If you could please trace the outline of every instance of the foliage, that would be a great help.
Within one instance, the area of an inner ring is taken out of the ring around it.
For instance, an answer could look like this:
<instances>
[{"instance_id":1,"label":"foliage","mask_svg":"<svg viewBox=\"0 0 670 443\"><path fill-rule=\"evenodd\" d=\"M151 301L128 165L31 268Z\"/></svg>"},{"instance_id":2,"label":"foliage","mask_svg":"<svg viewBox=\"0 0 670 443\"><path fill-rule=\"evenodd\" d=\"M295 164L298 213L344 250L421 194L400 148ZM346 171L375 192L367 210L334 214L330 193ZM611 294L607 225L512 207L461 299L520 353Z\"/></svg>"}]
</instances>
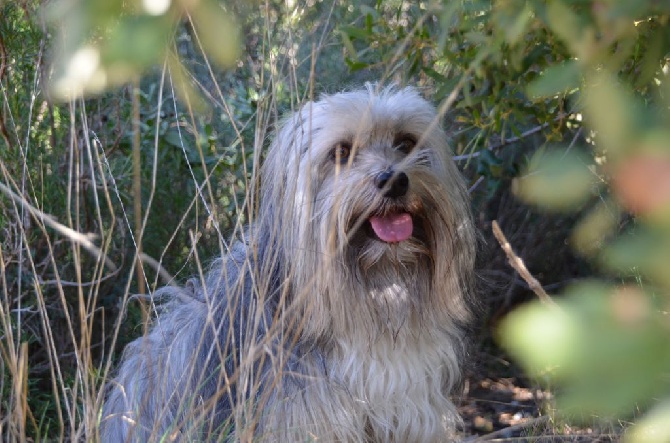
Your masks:
<instances>
[{"instance_id":1,"label":"foliage","mask_svg":"<svg viewBox=\"0 0 670 443\"><path fill-rule=\"evenodd\" d=\"M225 252L228 241L254 210L247 200L252 172L265 145L266 133L278 115L304 99L297 91L296 70L302 70L301 92L310 81L310 63L296 59L315 50L309 47L293 52L302 37L313 41L330 27L328 5L288 8L280 1L257 8L213 2L163 2L170 7L161 14L145 10L149 2L93 1L53 2L45 11L40 0L1 3L0 40L1 57L0 226L0 436L3 441L95 439L104 382L124 344L141 334L146 312L132 297L141 287L134 271L137 262L144 265L143 281L149 289L202 273L212 258ZM245 56L237 58L239 44L220 45L222 35L233 37L238 26L247 36ZM318 69L324 81L336 79L347 68L330 60ZM319 53L338 54L324 38ZM216 71L233 58L236 72ZM298 19L308 15L313 26L303 30ZM139 171L139 187L134 187L134 171Z\"/></svg>"},{"instance_id":2,"label":"foliage","mask_svg":"<svg viewBox=\"0 0 670 443\"><path fill-rule=\"evenodd\" d=\"M538 167L531 166L519 180L520 194L532 202L546 205L551 192L536 192L537 179L565 190L574 188L579 181L573 175L588 168L593 176L589 184L585 181L570 207L574 208L587 202L592 209L574 229L572 240L580 251L601 264L602 269L623 280L622 284L581 284L568 290L561 304L565 312L556 312L537 306L529 306L512 315L502 326L503 340L538 375L553 366L550 376L567 386L559 404L569 414L599 414L608 417L629 417L639 406L644 410L657 398L669 395L666 377L670 364L670 352L666 344L669 330L663 311L667 310L670 286L666 271L670 237L670 189L667 184L670 137L667 108L670 103L665 56L670 50L670 35L665 25L670 17L670 8L658 6L654 3L611 1L573 5L555 1L548 5L544 25L560 38L574 58L559 68L550 67L528 89L540 97L566 91L580 106L588 129L592 131L590 160L574 150L565 150L560 158L545 158ZM569 352L550 356L548 360L534 361L540 349L577 338L568 345ZM636 430L628 436L632 441L666 441L670 434L662 435L660 426L656 432ZM560 322L564 317L570 320L558 326L556 335L544 335L531 325L544 322ZM557 165L573 178L570 188L557 182L551 171ZM636 218L631 227L620 234L617 230L626 211ZM566 85L557 80L567 67L575 84ZM650 424L643 417L639 430ZM535 343L529 345L528 336L535 336ZM528 328L520 336L519 328Z\"/></svg>"},{"instance_id":3,"label":"foliage","mask_svg":"<svg viewBox=\"0 0 670 443\"><path fill-rule=\"evenodd\" d=\"M114 0L95 0L72 2L64 0L50 4L45 16L60 30L57 40L61 45L54 58L56 71L52 81L54 97L62 99L71 99L86 94L98 93L108 87L118 86L138 78L151 66L168 62L177 87L185 96L189 93L197 108L201 110L204 105L193 92L183 67L170 44L179 23L185 16L189 18L199 45L222 67L229 67L234 64L239 49L237 32L232 18L213 0L194 1L182 0L173 1L157 0L134 1Z\"/></svg>"},{"instance_id":4,"label":"foliage","mask_svg":"<svg viewBox=\"0 0 670 443\"><path fill-rule=\"evenodd\" d=\"M563 387L558 406L571 417L629 417L639 408L646 411L659 398L668 398L667 376L670 365L666 311L669 305L670 281L667 270L670 247L670 139L668 107L670 103L667 56L670 52L670 8L663 2L615 0L524 0L482 1L475 0L438 3L377 2L376 7L362 6L359 25L340 27L350 69L364 69L386 60L388 71L406 78L418 76L435 88L437 99L447 98L452 118L460 123L455 140L460 151L478 163L476 171L490 182L523 169L512 184L520 198L547 211L579 212L581 219L572 231L571 242L580 254L598 264L603 272L619 279L579 284L567 289L559 299L560 310L533 302L513 313L501 324L500 339L533 375L549 379ZM663 402L629 434L630 441L667 441L667 406ZM519 142L538 128L550 143L535 151L529 161L502 147ZM500 171L504 157L515 159L508 171Z\"/></svg>"},{"instance_id":5,"label":"foliage","mask_svg":"<svg viewBox=\"0 0 670 443\"><path fill-rule=\"evenodd\" d=\"M368 80L416 84L441 107L450 130L458 160L473 176L474 206L500 199L508 189L543 213L559 213L579 220L568 239L579 255L595 264L603 276L574 285L557 297L558 310L534 302L513 312L500 326L500 339L532 375L560 387L559 407L571 417L628 417L638 409L648 412L627 436L632 442L668 440L668 324L670 241L670 157L668 54L670 50L669 6L653 0L471 0L412 2L399 0L224 2L213 0L138 1L98 0L54 2L44 11L39 0L1 3L2 85L0 179L19 199L0 192L2 302L0 306L0 416L10 416L11 426L0 430L5 439L48 438L94 439L103 383L114 360L109 355L140 332L141 310L128 299L138 286L133 271L139 249L159 264L154 268L144 261L149 290L173 276L178 280L203 271L200 258L224 253L228 239L253 213L252 181L255 164L260 160L268 131L280 115L322 91L333 91ZM57 223L95 239L94 246L115 265L113 269L56 228ZM132 193L133 172L139 165L141 194ZM55 218L56 225L28 209L27 205ZM132 222L138 214L144 223L140 230ZM49 53L54 67L43 62Z\"/></svg>"}]
</instances>

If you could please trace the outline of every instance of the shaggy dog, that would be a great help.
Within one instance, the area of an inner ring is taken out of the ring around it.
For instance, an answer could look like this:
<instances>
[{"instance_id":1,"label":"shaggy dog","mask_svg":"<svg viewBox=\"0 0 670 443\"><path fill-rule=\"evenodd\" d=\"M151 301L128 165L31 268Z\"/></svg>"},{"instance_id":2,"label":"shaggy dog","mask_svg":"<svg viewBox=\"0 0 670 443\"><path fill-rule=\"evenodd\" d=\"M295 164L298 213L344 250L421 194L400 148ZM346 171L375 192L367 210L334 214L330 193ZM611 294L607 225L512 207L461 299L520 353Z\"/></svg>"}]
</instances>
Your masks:
<instances>
[{"instance_id":1,"label":"shaggy dog","mask_svg":"<svg viewBox=\"0 0 670 443\"><path fill-rule=\"evenodd\" d=\"M202 281L190 281L185 288L163 288L154 295L166 300L150 333L127 346L104 407L101 424L102 441L235 441L442 442L451 439L459 418L449 395L459 379L474 264L475 239L465 184L454 164L434 108L411 88L377 90L371 86L364 90L335 94L307 104L285 121L271 145L261 173L261 193L256 218Z\"/></svg>"}]
</instances>

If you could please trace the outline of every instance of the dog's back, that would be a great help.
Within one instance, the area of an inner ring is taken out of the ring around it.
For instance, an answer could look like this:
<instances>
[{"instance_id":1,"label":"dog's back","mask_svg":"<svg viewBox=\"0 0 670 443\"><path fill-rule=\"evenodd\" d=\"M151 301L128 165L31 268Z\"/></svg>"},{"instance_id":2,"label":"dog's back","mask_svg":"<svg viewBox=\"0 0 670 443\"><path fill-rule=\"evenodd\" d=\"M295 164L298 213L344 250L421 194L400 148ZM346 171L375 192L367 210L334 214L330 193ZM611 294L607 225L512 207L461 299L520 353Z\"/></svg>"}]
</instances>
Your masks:
<instances>
[{"instance_id":1,"label":"dog's back","mask_svg":"<svg viewBox=\"0 0 670 443\"><path fill-rule=\"evenodd\" d=\"M248 357L248 350L264 338L268 319L272 314L272 300L268 299L259 303L251 286L255 284L250 277L254 265L250 260L255 254L248 254L242 243L237 243L229 256L215 263L203 283L191 279L186 288L168 287L160 289L154 296L161 302L159 306L160 313L149 333L127 345L122 358L122 363L109 387L109 393L103 409L101 425L101 439L105 442L135 441L139 442L158 441L166 437L168 441L199 441L232 432L231 407L237 400L239 379L246 375L240 373L241 359ZM253 370L260 371L259 363L252 362Z\"/></svg>"}]
</instances>

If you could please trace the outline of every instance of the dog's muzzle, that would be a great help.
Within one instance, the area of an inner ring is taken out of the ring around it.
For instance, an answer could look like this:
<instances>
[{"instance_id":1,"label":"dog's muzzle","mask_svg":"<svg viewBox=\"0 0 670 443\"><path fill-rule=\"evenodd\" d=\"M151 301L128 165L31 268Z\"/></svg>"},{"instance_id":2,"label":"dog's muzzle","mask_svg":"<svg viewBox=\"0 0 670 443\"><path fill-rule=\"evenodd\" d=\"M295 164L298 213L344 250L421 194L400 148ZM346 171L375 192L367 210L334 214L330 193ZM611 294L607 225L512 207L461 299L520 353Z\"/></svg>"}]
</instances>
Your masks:
<instances>
[{"instance_id":1,"label":"dog's muzzle","mask_svg":"<svg viewBox=\"0 0 670 443\"><path fill-rule=\"evenodd\" d=\"M404 211L394 211L379 215L374 215L369 218L370 225L375 234L378 239L388 243L397 243L409 239L412 235L414 226L411 214ZM390 168L376 175L374 180L375 186L382 192L384 197L393 199L397 199L406 195L409 188L409 178L405 172L396 172Z\"/></svg>"},{"instance_id":2,"label":"dog's muzzle","mask_svg":"<svg viewBox=\"0 0 670 443\"><path fill-rule=\"evenodd\" d=\"M403 172L396 173L393 169L388 169L376 175L374 182L378 189L385 190L384 196L390 198L398 198L404 196L407 192L409 188L409 177Z\"/></svg>"}]
</instances>

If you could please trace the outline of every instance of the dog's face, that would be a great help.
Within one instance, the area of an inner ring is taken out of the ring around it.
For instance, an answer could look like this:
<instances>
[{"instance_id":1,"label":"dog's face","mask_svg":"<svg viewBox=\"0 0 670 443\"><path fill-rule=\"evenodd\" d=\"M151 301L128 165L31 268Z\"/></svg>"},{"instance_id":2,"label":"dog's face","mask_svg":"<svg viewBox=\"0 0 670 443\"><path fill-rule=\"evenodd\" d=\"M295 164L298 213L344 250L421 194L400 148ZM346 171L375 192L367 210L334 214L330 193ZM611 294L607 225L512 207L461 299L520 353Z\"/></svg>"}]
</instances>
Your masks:
<instances>
[{"instance_id":1,"label":"dog's face","mask_svg":"<svg viewBox=\"0 0 670 443\"><path fill-rule=\"evenodd\" d=\"M377 94L367 91L338 94L307 105L284 127L270 152L264 178L264 186L277 186L276 179L281 177L285 206L281 211L283 220L292 220L287 228L293 231L294 240L303 247L310 245L330 257L349 256L364 272L378 264L386 266L388 260L400 263L416 263L421 257L433 259L436 254L448 252L461 223L467 218L467 202L459 174L449 158L450 152L433 107L410 88L398 91L384 91ZM278 199L275 193L265 198Z\"/></svg>"}]
</instances>

